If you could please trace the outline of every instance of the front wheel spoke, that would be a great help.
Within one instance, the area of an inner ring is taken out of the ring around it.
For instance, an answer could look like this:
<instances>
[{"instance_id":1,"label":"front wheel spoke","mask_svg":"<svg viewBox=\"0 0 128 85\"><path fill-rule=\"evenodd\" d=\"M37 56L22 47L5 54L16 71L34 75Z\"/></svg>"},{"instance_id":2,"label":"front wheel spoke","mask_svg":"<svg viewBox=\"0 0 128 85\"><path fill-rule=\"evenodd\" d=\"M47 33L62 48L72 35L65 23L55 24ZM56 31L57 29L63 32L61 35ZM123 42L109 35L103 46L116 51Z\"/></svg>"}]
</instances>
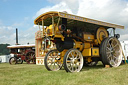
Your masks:
<instances>
[{"instance_id":1,"label":"front wheel spoke","mask_svg":"<svg viewBox=\"0 0 128 85\"><path fill-rule=\"evenodd\" d=\"M78 52L76 56L78 59L79 54Z\"/></svg>"},{"instance_id":2,"label":"front wheel spoke","mask_svg":"<svg viewBox=\"0 0 128 85\"><path fill-rule=\"evenodd\" d=\"M51 67L52 71L54 68L54 66L52 64Z\"/></svg>"},{"instance_id":3,"label":"front wheel spoke","mask_svg":"<svg viewBox=\"0 0 128 85\"><path fill-rule=\"evenodd\" d=\"M68 60L65 62L69 63L72 63L72 60Z\"/></svg>"},{"instance_id":4,"label":"front wheel spoke","mask_svg":"<svg viewBox=\"0 0 128 85\"><path fill-rule=\"evenodd\" d=\"M56 63L58 65L59 68L61 67L61 64L59 64L59 62ZM60 62L61 63L61 62Z\"/></svg>"},{"instance_id":5,"label":"front wheel spoke","mask_svg":"<svg viewBox=\"0 0 128 85\"><path fill-rule=\"evenodd\" d=\"M72 66L71 67L71 63L68 63L67 66L70 70Z\"/></svg>"},{"instance_id":6,"label":"front wheel spoke","mask_svg":"<svg viewBox=\"0 0 128 85\"><path fill-rule=\"evenodd\" d=\"M68 69L72 70L72 63L68 63L67 65Z\"/></svg>"},{"instance_id":7,"label":"front wheel spoke","mask_svg":"<svg viewBox=\"0 0 128 85\"><path fill-rule=\"evenodd\" d=\"M74 63L74 71L78 70L77 69L76 63Z\"/></svg>"},{"instance_id":8,"label":"front wheel spoke","mask_svg":"<svg viewBox=\"0 0 128 85\"><path fill-rule=\"evenodd\" d=\"M79 69L80 62L77 62L76 65L77 69Z\"/></svg>"},{"instance_id":9,"label":"front wheel spoke","mask_svg":"<svg viewBox=\"0 0 128 85\"><path fill-rule=\"evenodd\" d=\"M48 58L48 60L52 60L52 58Z\"/></svg>"},{"instance_id":10,"label":"front wheel spoke","mask_svg":"<svg viewBox=\"0 0 128 85\"><path fill-rule=\"evenodd\" d=\"M80 55L78 54L76 59L78 59L76 60L80 59Z\"/></svg>"},{"instance_id":11,"label":"front wheel spoke","mask_svg":"<svg viewBox=\"0 0 128 85\"><path fill-rule=\"evenodd\" d=\"M52 65L53 64L51 64L47 66L49 67L50 69Z\"/></svg>"},{"instance_id":12,"label":"front wheel spoke","mask_svg":"<svg viewBox=\"0 0 128 85\"><path fill-rule=\"evenodd\" d=\"M54 61L52 64L52 70L54 70Z\"/></svg>"},{"instance_id":13,"label":"front wheel spoke","mask_svg":"<svg viewBox=\"0 0 128 85\"><path fill-rule=\"evenodd\" d=\"M68 66L71 71L73 71L73 65L75 64L71 63L68 65Z\"/></svg>"},{"instance_id":14,"label":"front wheel spoke","mask_svg":"<svg viewBox=\"0 0 128 85\"><path fill-rule=\"evenodd\" d=\"M72 71L74 71L74 62L72 66Z\"/></svg>"},{"instance_id":15,"label":"front wheel spoke","mask_svg":"<svg viewBox=\"0 0 128 85\"><path fill-rule=\"evenodd\" d=\"M72 58L74 59L74 55L71 53Z\"/></svg>"},{"instance_id":16,"label":"front wheel spoke","mask_svg":"<svg viewBox=\"0 0 128 85\"><path fill-rule=\"evenodd\" d=\"M69 61L69 59L72 60L73 58L69 56L68 59Z\"/></svg>"},{"instance_id":17,"label":"front wheel spoke","mask_svg":"<svg viewBox=\"0 0 128 85\"><path fill-rule=\"evenodd\" d=\"M48 64L52 63L52 61L50 60L48 60L47 63Z\"/></svg>"},{"instance_id":18,"label":"front wheel spoke","mask_svg":"<svg viewBox=\"0 0 128 85\"><path fill-rule=\"evenodd\" d=\"M56 70L57 68L57 66L55 62L54 61L54 66Z\"/></svg>"},{"instance_id":19,"label":"front wheel spoke","mask_svg":"<svg viewBox=\"0 0 128 85\"><path fill-rule=\"evenodd\" d=\"M55 66L55 62L53 62L54 67Z\"/></svg>"},{"instance_id":20,"label":"front wheel spoke","mask_svg":"<svg viewBox=\"0 0 128 85\"><path fill-rule=\"evenodd\" d=\"M76 71L78 71L80 63L81 62L77 62L75 65Z\"/></svg>"},{"instance_id":21,"label":"front wheel spoke","mask_svg":"<svg viewBox=\"0 0 128 85\"><path fill-rule=\"evenodd\" d=\"M57 57L55 57L55 60L59 60L60 59L57 55Z\"/></svg>"}]
</instances>

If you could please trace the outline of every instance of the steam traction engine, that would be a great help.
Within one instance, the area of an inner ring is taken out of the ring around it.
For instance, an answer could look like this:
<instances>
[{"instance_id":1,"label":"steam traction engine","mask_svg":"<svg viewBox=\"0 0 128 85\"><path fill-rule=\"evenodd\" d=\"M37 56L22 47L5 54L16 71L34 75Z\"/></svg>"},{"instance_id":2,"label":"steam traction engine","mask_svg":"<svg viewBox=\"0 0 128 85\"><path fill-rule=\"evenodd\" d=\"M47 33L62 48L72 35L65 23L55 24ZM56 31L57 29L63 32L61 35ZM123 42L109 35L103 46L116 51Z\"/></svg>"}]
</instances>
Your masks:
<instances>
[{"instance_id":1,"label":"steam traction engine","mask_svg":"<svg viewBox=\"0 0 128 85\"><path fill-rule=\"evenodd\" d=\"M43 45L43 50L48 54L45 54L44 63L47 70L51 71L55 71L59 70L62 66L63 65L65 70L68 72L78 72L82 69L83 65L96 65L98 61L102 61L103 65L109 65L112 67L117 67L121 64L122 58L122 51L120 43L118 39L119 38L119 34L115 34L115 28L125 29L124 28L124 26L122 26L105 22L100 21L82 17L69 14L61 12L49 12L45 13L36 18L34 22L37 25L42 26L42 29L40 29L42 33ZM55 48L56 49L47 49L48 47L46 46L50 46L54 44ZM110 29L114 32L109 32L110 30ZM52 43L52 44L50 43L51 41Z\"/></svg>"},{"instance_id":2,"label":"steam traction engine","mask_svg":"<svg viewBox=\"0 0 128 85\"><path fill-rule=\"evenodd\" d=\"M23 62L24 61L28 63L29 64L35 64L36 63L35 60L36 62L35 53L35 45L14 45L6 47L10 49L10 53L14 55L14 56L10 58L9 63L12 64L22 64Z\"/></svg>"}]
</instances>

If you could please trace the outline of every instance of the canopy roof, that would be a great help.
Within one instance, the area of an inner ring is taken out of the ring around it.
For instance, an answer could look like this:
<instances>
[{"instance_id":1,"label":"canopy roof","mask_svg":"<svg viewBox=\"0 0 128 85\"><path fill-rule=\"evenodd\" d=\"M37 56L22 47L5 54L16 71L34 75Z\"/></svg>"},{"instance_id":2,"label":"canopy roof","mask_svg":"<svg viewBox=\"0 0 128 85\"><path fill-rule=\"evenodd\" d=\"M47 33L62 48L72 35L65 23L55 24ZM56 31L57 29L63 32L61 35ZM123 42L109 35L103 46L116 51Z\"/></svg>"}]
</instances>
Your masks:
<instances>
[{"instance_id":1,"label":"canopy roof","mask_svg":"<svg viewBox=\"0 0 128 85\"><path fill-rule=\"evenodd\" d=\"M35 44L31 44L27 45L14 45L8 46L6 47L11 49L12 48L28 48L35 47Z\"/></svg>"},{"instance_id":2,"label":"canopy roof","mask_svg":"<svg viewBox=\"0 0 128 85\"><path fill-rule=\"evenodd\" d=\"M67 19L79 21L87 23L89 23L102 26L109 28L117 28L124 29L124 26L119 25L105 22L96 20L83 17L70 14L62 12L52 11L48 12L47 12L41 15L34 20L34 24L39 25L37 24L42 24L42 19L44 19L44 20L50 17L55 16L63 18L67 18ZM48 23L52 23L52 19L51 21ZM46 20L47 22L49 21L47 20Z\"/></svg>"}]
</instances>

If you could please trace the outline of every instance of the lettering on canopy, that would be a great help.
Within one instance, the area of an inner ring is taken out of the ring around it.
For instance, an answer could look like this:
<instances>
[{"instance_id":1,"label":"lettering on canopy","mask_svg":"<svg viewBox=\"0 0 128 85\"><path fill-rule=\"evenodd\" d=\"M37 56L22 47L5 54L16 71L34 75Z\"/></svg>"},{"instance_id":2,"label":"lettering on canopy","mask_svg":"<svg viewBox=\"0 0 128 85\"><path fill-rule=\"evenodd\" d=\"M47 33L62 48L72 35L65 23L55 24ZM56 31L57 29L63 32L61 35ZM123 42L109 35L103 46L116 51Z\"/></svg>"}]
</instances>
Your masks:
<instances>
[{"instance_id":1,"label":"lettering on canopy","mask_svg":"<svg viewBox=\"0 0 128 85\"><path fill-rule=\"evenodd\" d=\"M69 14L61 12L59 12L59 16L65 18L72 19L84 22L86 22L94 24L101 25L113 28L119 28L124 29L124 26L113 24L109 23L96 20L82 17Z\"/></svg>"}]
</instances>

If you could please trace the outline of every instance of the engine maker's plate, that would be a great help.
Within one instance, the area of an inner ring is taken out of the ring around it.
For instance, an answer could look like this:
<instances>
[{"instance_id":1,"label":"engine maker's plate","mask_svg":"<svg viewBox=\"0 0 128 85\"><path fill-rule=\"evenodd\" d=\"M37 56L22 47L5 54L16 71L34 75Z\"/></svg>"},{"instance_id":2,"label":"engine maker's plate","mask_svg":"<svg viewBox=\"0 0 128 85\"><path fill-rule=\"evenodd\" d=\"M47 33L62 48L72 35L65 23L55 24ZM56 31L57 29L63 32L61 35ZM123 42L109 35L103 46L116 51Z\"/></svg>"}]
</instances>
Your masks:
<instances>
[{"instance_id":1,"label":"engine maker's plate","mask_svg":"<svg viewBox=\"0 0 128 85\"><path fill-rule=\"evenodd\" d=\"M101 44L102 40L107 37L108 37L108 33L106 29L103 27L99 27L96 32L96 37L97 39L99 44Z\"/></svg>"}]
</instances>

